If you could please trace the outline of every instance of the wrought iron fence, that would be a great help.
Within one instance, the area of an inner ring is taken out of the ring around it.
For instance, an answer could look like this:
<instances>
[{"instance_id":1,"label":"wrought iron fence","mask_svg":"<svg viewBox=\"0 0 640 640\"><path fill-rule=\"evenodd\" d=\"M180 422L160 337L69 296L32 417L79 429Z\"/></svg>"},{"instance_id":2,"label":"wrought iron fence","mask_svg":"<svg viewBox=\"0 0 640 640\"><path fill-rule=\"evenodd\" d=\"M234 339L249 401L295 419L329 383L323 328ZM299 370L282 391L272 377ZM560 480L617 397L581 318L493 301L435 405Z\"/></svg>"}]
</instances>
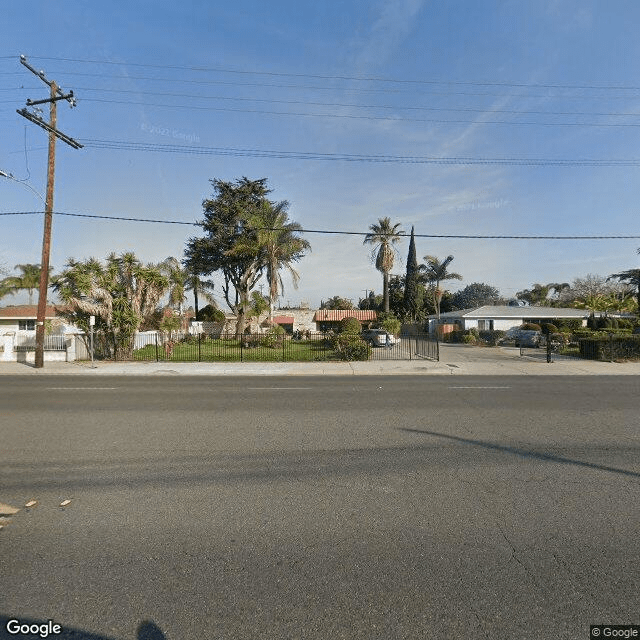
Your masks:
<instances>
[{"instance_id":1,"label":"wrought iron fence","mask_svg":"<svg viewBox=\"0 0 640 640\"><path fill-rule=\"evenodd\" d=\"M94 353L96 359L148 361L201 362L296 362L339 361L343 358L330 333L305 333L298 338L288 334L276 336L268 333L254 334L243 334L240 339L235 334L215 335L174 333L170 336L161 332L147 332L136 335L130 355L128 350L103 349L109 342L103 335L94 336L94 345L101 345ZM427 334L402 337L392 346L373 346L363 349L364 359L375 360L405 360L420 359L439 360L438 341ZM84 336L76 342L78 358L89 359L88 339Z\"/></svg>"}]
</instances>

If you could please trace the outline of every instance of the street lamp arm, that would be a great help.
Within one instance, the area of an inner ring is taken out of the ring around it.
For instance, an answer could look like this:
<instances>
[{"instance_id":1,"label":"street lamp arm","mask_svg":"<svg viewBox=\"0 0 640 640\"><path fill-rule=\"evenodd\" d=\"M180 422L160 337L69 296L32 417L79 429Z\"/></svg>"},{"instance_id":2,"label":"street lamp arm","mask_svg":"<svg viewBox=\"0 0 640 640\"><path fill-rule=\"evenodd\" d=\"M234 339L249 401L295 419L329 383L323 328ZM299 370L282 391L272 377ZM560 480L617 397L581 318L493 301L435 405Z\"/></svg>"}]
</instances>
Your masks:
<instances>
[{"instance_id":1,"label":"street lamp arm","mask_svg":"<svg viewBox=\"0 0 640 640\"><path fill-rule=\"evenodd\" d=\"M44 197L29 184L27 182L20 180L16 178L10 173L0 170L0 176L17 183L22 185L32 191L42 202L46 204Z\"/></svg>"}]
</instances>

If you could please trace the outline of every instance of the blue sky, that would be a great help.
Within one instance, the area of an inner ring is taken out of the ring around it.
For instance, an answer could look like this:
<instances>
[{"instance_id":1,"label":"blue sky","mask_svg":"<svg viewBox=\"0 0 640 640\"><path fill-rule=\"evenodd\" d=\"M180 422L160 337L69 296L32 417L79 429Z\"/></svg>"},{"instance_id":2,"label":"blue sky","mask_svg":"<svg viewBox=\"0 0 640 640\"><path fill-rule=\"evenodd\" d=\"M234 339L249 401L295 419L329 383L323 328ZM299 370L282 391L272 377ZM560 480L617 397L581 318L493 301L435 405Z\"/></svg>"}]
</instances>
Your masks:
<instances>
[{"instance_id":1,"label":"blue sky","mask_svg":"<svg viewBox=\"0 0 640 640\"><path fill-rule=\"evenodd\" d=\"M640 193L639 166L557 166L348 162L334 158L339 154L414 157L604 160L640 158L640 42L637 37L640 4L632 0L440 1L418 0L293 2L128 0L97 3L81 0L58 3L37 1L4 6L0 28L0 167L44 195L46 176L46 133L15 113L27 100L47 97L47 87L18 62L20 54L78 98L77 109L59 102L58 128L86 145L81 151L57 144L55 211L194 222L202 217L201 201L211 194L210 179L268 178L274 200L290 200L290 217L308 229L363 231L384 215L421 235L640 235L636 220ZM456 256L451 268L465 276L452 290L473 282L492 283L507 297L537 282L567 281L592 273L604 275L638 266L639 239L588 241L417 238L417 255ZM198 227L95 220L58 216L54 222L51 264L59 270L69 258L105 257L109 252L133 251L145 262L181 256L188 236L200 233ZM301 285L296 292L286 278L282 303L308 301L314 306L334 294L357 300L368 290L381 291L381 281L359 236L309 234L313 252L299 263ZM8 265L41 261L42 216L0 216L0 261ZM0 177L0 212L40 210L42 202L24 185ZM328 154L328 160L196 154L193 147ZM99 148L94 141L146 143L145 151ZM394 273L403 273L408 241L401 243ZM187 147L186 153L148 151L150 145Z\"/></svg>"}]
</instances>

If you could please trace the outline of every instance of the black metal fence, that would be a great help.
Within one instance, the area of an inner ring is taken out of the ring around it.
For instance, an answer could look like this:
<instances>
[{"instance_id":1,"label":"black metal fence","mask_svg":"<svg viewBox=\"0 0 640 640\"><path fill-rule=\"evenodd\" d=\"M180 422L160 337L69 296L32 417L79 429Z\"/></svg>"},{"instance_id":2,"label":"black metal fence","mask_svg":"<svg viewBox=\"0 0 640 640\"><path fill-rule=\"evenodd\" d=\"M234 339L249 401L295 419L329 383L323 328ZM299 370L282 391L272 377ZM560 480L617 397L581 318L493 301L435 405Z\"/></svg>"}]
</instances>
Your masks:
<instances>
[{"instance_id":1,"label":"black metal fence","mask_svg":"<svg viewBox=\"0 0 640 640\"><path fill-rule=\"evenodd\" d=\"M149 361L200 362L296 362L339 361L345 359L329 333L305 333L303 338L295 338L291 335L253 334L244 334L240 340L235 334L214 335L200 334L173 334L169 336L160 332L149 332L136 335L132 350L114 350L102 351L99 347L93 356L98 359ZM411 360L416 359L439 360L439 346L435 337L424 334L402 337L390 346L369 346L360 350L358 359L369 360ZM79 358L86 359L90 358L87 348L80 350L80 342L88 346L88 340L76 341ZM94 345L102 345L108 341L96 337Z\"/></svg>"}]
</instances>

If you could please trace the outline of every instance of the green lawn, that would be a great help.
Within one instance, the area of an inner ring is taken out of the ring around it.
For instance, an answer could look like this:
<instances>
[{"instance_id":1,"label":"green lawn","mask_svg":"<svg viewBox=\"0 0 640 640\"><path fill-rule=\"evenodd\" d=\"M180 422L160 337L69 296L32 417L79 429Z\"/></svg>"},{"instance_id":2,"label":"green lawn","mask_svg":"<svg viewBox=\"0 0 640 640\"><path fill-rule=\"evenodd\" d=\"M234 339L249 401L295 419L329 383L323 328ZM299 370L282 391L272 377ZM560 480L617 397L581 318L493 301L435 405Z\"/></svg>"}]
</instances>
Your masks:
<instances>
[{"instance_id":1,"label":"green lawn","mask_svg":"<svg viewBox=\"0 0 640 640\"><path fill-rule=\"evenodd\" d=\"M288 340L273 348L260 345L256 347L245 347L241 349L240 342L236 340L206 340L201 343L199 348L197 340L193 344L177 343L174 347L171 357L167 358L163 346L148 345L133 352L134 360L147 361L170 361L183 362L187 361L218 362L241 362L323 361L339 359L333 350L324 346L324 341L294 341Z\"/></svg>"}]
</instances>

